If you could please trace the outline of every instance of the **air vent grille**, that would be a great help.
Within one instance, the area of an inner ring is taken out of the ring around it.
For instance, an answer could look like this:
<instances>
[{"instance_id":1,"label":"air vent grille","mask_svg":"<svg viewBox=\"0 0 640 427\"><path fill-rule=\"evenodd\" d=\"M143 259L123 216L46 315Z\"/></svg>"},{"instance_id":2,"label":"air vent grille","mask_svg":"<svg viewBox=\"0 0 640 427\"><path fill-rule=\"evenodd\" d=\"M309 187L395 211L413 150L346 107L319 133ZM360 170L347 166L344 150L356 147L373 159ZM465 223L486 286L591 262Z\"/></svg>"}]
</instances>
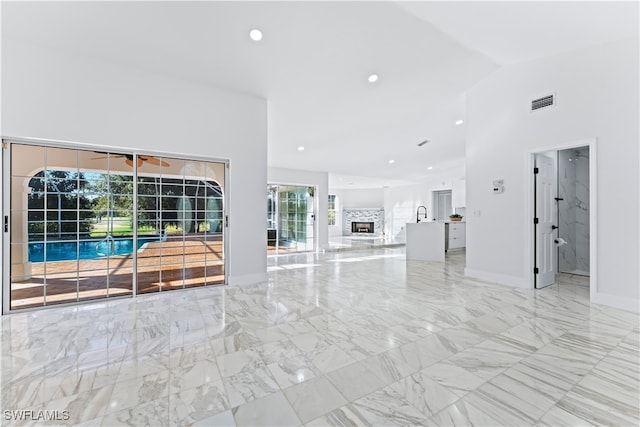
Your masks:
<instances>
[{"instance_id":1,"label":"air vent grille","mask_svg":"<svg viewBox=\"0 0 640 427\"><path fill-rule=\"evenodd\" d=\"M555 98L554 94L552 94L547 96L536 99L531 102L531 111L535 111L544 108L548 107L553 106L555 102Z\"/></svg>"}]
</instances>

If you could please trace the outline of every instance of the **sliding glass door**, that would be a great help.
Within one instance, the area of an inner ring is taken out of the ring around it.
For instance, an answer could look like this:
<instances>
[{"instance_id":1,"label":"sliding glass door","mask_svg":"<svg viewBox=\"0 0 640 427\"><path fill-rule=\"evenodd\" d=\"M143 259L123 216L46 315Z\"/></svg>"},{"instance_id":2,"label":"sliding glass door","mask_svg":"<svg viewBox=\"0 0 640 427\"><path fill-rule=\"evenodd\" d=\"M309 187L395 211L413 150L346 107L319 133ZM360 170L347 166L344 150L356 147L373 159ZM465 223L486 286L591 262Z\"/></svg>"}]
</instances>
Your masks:
<instances>
[{"instance_id":1,"label":"sliding glass door","mask_svg":"<svg viewBox=\"0 0 640 427\"><path fill-rule=\"evenodd\" d=\"M4 271L9 271L8 283L3 280L5 303L4 311L56 304L224 283L224 203L225 163L181 159L16 143L10 143L4 151L5 179L10 189L5 196L5 213L9 234L8 255L5 259Z\"/></svg>"},{"instance_id":2,"label":"sliding glass door","mask_svg":"<svg viewBox=\"0 0 640 427\"><path fill-rule=\"evenodd\" d=\"M267 237L268 253L281 253L307 251L315 250L314 232L315 228L315 188L306 186L282 185L269 185L267 191L267 220L268 232Z\"/></svg>"}]
</instances>

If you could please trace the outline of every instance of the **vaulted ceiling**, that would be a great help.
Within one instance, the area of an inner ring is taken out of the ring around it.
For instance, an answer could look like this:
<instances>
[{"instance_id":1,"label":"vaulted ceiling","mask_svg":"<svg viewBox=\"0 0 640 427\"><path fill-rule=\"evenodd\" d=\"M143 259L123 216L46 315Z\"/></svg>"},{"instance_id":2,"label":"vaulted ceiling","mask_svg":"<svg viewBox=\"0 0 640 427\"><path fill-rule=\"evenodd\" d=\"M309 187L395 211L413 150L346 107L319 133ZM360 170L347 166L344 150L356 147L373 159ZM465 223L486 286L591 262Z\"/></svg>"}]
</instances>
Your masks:
<instances>
[{"instance_id":1,"label":"vaulted ceiling","mask_svg":"<svg viewBox=\"0 0 640 427\"><path fill-rule=\"evenodd\" d=\"M465 118L465 90L500 66L636 35L638 30L638 5L633 2L179 2L2 2L2 36L8 36L157 73L267 98L269 103L269 164L273 166L326 171L336 174L377 178L376 183L418 181L437 171L460 164L464 156L465 126L454 123ZM265 37L255 43L247 36L251 28L259 28ZM366 78L375 72L380 78L372 84ZM431 141L417 148L423 140Z\"/></svg>"}]
</instances>

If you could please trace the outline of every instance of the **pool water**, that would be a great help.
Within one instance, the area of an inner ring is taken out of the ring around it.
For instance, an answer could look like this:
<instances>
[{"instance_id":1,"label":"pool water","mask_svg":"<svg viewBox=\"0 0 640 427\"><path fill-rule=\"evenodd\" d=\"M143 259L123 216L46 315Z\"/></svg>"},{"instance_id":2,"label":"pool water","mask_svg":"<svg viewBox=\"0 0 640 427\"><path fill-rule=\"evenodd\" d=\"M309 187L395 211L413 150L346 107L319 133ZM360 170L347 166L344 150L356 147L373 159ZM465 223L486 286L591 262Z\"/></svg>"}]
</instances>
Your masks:
<instances>
[{"instance_id":1,"label":"pool water","mask_svg":"<svg viewBox=\"0 0 640 427\"><path fill-rule=\"evenodd\" d=\"M88 240L76 242L46 242L46 262L82 259L93 259L117 255L127 255L133 253L133 238L128 239L100 240ZM44 262L45 258L44 243L29 243L29 262ZM144 238L138 240L136 249L140 248L146 243L160 240L157 238Z\"/></svg>"}]
</instances>

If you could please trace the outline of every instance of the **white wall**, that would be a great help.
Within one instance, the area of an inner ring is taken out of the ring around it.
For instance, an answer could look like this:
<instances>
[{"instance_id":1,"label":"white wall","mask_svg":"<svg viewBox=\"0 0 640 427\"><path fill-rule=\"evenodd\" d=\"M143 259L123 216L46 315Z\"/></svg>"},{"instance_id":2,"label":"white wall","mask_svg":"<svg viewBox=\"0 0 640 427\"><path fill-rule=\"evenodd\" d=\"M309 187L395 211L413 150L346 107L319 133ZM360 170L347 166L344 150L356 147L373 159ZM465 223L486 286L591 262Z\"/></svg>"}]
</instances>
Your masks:
<instances>
[{"instance_id":1,"label":"white wall","mask_svg":"<svg viewBox=\"0 0 640 427\"><path fill-rule=\"evenodd\" d=\"M593 302L638 310L639 286L638 261L640 257L638 238L639 187L639 92L638 37L504 68L497 71L470 90L467 96L467 134L466 157L467 187L467 275L519 286L528 286L530 276L528 254L530 249L523 244L531 219L526 211L529 177L527 152L590 138L597 138L597 205L592 207L597 213L597 287ZM529 109L531 100L554 90L557 94L557 107L531 113ZM504 178L505 192L499 195L490 194L491 180ZM620 222L620 212L629 215L630 220Z\"/></svg>"},{"instance_id":2,"label":"white wall","mask_svg":"<svg viewBox=\"0 0 640 427\"><path fill-rule=\"evenodd\" d=\"M229 193L229 284L253 283L266 280L266 221L255 221L255 216L266 212L265 195L267 180L267 105L265 100L215 89L88 58L39 47L4 37L2 41L2 136L23 137L70 141L136 150L150 150L185 156L196 155L230 160Z\"/></svg>"},{"instance_id":3,"label":"white wall","mask_svg":"<svg viewBox=\"0 0 640 427\"><path fill-rule=\"evenodd\" d=\"M385 215L385 235L403 241L406 239L406 223L416 221L416 213L417 207L422 205L426 206L430 205L430 190L425 186L415 185L405 186L389 188L385 189L385 201L384 205Z\"/></svg>"},{"instance_id":4,"label":"white wall","mask_svg":"<svg viewBox=\"0 0 640 427\"><path fill-rule=\"evenodd\" d=\"M331 194L335 194L340 200L340 210L347 208L379 208L383 207L384 201L384 193L382 188L374 188L372 189L341 189L331 190Z\"/></svg>"},{"instance_id":5,"label":"white wall","mask_svg":"<svg viewBox=\"0 0 640 427\"><path fill-rule=\"evenodd\" d=\"M328 215L327 211L328 207L328 172L319 172L280 168L268 167L268 182L274 184L289 184L311 186L317 186L317 192L316 196L317 202L316 222L317 226L317 243L319 249L328 247L328 224L327 226ZM266 206L266 185L265 185L263 197ZM266 224L266 208L264 219Z\"/></svg>"}]
</instances>

